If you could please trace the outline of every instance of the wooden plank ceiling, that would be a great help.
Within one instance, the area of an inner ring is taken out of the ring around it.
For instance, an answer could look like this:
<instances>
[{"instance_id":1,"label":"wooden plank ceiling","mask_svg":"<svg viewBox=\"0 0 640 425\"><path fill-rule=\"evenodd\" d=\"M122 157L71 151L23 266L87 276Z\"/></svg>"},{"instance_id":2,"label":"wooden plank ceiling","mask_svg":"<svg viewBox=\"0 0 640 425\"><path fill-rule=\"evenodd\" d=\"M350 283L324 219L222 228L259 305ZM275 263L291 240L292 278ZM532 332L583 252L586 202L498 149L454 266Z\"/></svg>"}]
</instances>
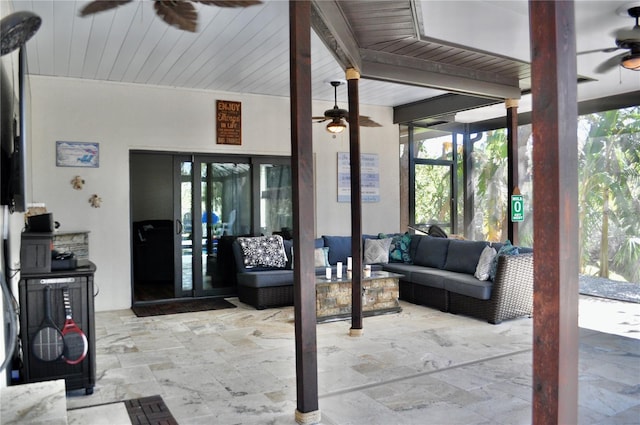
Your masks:
<instances>
[{"instance_id":1,"label":"wooden plank ceiling","mask_svg":"<svg viewBox=\"0 0 640 425\"><path fill-rule=\"evenodd\" d=\"M415 9L425 2L399 1L379 1L353 0L346 2L315 2L317 17L314 21L315 28L328 46L334 46L333 53L345 66L352 65L359 69L364 77L400 81L412 84L434 87L449 91L456 91L497 98L520 97L521 91L529 89L530 70L528 63L427 38L421 23L421 14ZM350 35L355 40L351 45L344 39Z\"/></svg>"},{"instance_id":2,"label":"wooden plank ceiling","mask_svg":"<svg viewBox=\"0 0 640 425\"><path fill-rule=\"evenodd\" d=\"M389 106L405 105L451 93L462 93L495 100L519 96L530 87L527 2L406 0L382 1L352 0L312 0L312 98L333 104L332 80L344 80L344 69L353 65L362 74L359 90L361 104ZM198 14L198 32L189 33L170 26L156 16L152 0L139 0L84 18L78 12L90 0L2 0L2 16L21 10L31 10L42 17L42 27L27 45L29 73L38 75L112 81L116 82L278 96L289 96L288 1L266 0L261 5L235 9L195 4ZM598 51L613 44L612 31L633 25L631 20L616 11L624 0L577 0L578 48L589 53L578 56L579 73L592 76L596 66L612 55ZM598 80L585 91L587 98L637 90L637 72L613 69L605 75L596 75ZM501 43L501 28L482 27L482 22L500 14L510 43ZM338 101L343 107L347 100L346 87L338 89ZM516 52L503 49L503 44L516 46ZM483 36L475 37L480 28Z\"/></svg>"}]
</instances>

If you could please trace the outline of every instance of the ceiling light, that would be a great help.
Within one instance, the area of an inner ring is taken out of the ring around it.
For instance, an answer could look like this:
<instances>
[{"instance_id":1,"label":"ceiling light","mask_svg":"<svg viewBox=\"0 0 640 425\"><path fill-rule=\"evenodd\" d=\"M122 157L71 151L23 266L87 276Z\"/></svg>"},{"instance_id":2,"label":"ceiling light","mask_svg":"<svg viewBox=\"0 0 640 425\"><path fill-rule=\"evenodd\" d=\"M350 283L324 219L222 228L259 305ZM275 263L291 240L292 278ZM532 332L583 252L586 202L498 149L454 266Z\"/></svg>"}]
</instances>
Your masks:
<instances>
[{"instance_id":1,"label":"ceiling light","mask_svg":"<svg viewBox=\"0 0 640 425\"><path fill-rule=\"evenodd\" d=\"M335 134L340 133L345 130L346 126L346 123L340 118L334 118L326 127L328 132Z\"/></svg>"},{"instance_id":2,"label":"ceiling light","mask_svg":"<svg viewBox=\"0 0 640 425\"><path fill-rule=\"evenodd\" d=\"M633 70L640 71L640 53L633 53L628 55L627 55L622 58L621 65L622 66L627 69Z\"/></svg>"}]
</instances>

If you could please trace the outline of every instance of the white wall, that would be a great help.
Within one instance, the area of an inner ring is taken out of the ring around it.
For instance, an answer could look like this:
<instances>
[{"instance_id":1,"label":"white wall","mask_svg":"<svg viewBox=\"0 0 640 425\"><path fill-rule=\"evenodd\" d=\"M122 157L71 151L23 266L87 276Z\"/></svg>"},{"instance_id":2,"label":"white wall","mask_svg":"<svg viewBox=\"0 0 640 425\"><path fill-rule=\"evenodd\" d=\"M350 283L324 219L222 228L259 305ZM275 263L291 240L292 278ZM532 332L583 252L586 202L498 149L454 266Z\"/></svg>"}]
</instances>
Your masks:
<instances>
[{"instance_id":1,"label":"white wall","mask_svg":"<svg viewBox=\"0 0 640 425\"><path fill-rule=\"evenodd\" d=\"M97 264L96 282L101 291L95 301L97 311L129 308L131 303L130 228L128 160L130 149L142 149L208 153L290 155L289 98L187 90L47 77L31 76L32 116L31 177L31 202L43 202L64 230L90 230L90 257ZM363 233L399 231L399 186L398 129L392 122L392 108L361 105L361 114L370 116L382 124L383 128L361 128L361 150L365 153L378 153L380 158L381 202L363 204ZM334 140L324 129L324 124L314 124L313 139L316 162L317 234L350 234L350 203L337 203L337 152L349 152L347 132ZM215 100L242 101L242 146L215 145ZM55 167L55 141L98 142L100 147L100 168L81 168ZM86 181L83 191L74 190L69 181L78 174ZM92 208L87 201L94 192L104 200L101 208ZM319 114L333 105L319 101L313 105L314 114Z\"/></svg>"}]
</instances>

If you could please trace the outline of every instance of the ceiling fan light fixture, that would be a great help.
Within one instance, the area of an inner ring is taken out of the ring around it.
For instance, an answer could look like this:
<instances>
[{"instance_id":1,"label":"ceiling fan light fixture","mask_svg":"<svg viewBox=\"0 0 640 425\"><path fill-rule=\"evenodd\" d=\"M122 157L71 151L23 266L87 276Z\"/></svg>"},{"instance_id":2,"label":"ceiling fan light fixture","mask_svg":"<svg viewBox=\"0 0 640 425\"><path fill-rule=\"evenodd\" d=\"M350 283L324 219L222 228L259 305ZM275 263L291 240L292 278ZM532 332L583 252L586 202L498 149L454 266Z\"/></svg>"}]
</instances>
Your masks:
<instances>
[{"instance_id":1,"label":"ceiling fan light fixture","mask_svg":"<svg viewBox=\"0 0 640 425\"><path fill-rule=\"evenodd\" d=\"M621 61L621 66L627 69L631 70L640 71L640 53L633 53L623 57Z\"/></svg>"},{"instance_id":2,"label":"ceiling fan light fixture","mask_svg":"<svg viewBox=\"0 0 640 425\"><path fill-rule=\"evenodd\" d=\"M346 123L341 119L337 118L328 123L326 127L327 131L331 133L336 134L340 133L346 129Z\"/></svg>"}]
</instances>

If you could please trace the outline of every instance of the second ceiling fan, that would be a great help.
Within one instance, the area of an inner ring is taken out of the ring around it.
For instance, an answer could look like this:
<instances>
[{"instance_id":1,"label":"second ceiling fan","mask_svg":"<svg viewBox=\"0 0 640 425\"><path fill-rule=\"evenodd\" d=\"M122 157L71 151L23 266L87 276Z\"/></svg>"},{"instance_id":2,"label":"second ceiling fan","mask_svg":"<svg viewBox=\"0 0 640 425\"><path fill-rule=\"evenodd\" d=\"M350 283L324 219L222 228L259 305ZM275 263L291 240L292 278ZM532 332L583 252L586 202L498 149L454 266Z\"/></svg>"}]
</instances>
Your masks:
<instances>
[{"instance_id":1,"label":"second ceiling fan","mask_svg":"<svg viewBox=\"0 0 640 425\"><path fill-rule=\"evenodd\" d=\"M346 127L348 122L350 122L349 113L347 110L339 108L337 104L337 87L343 83L339 81L331 81L330 83L334 88L334 107L325 111L323 116L311 117L317 123L321 123L330 120L330 121L327 125L327 131L334 134L342 132ZM374 121L369 117L360 115L358 122L361 127L381 127L381 125Z\"/></svg>"}]
</instances>

